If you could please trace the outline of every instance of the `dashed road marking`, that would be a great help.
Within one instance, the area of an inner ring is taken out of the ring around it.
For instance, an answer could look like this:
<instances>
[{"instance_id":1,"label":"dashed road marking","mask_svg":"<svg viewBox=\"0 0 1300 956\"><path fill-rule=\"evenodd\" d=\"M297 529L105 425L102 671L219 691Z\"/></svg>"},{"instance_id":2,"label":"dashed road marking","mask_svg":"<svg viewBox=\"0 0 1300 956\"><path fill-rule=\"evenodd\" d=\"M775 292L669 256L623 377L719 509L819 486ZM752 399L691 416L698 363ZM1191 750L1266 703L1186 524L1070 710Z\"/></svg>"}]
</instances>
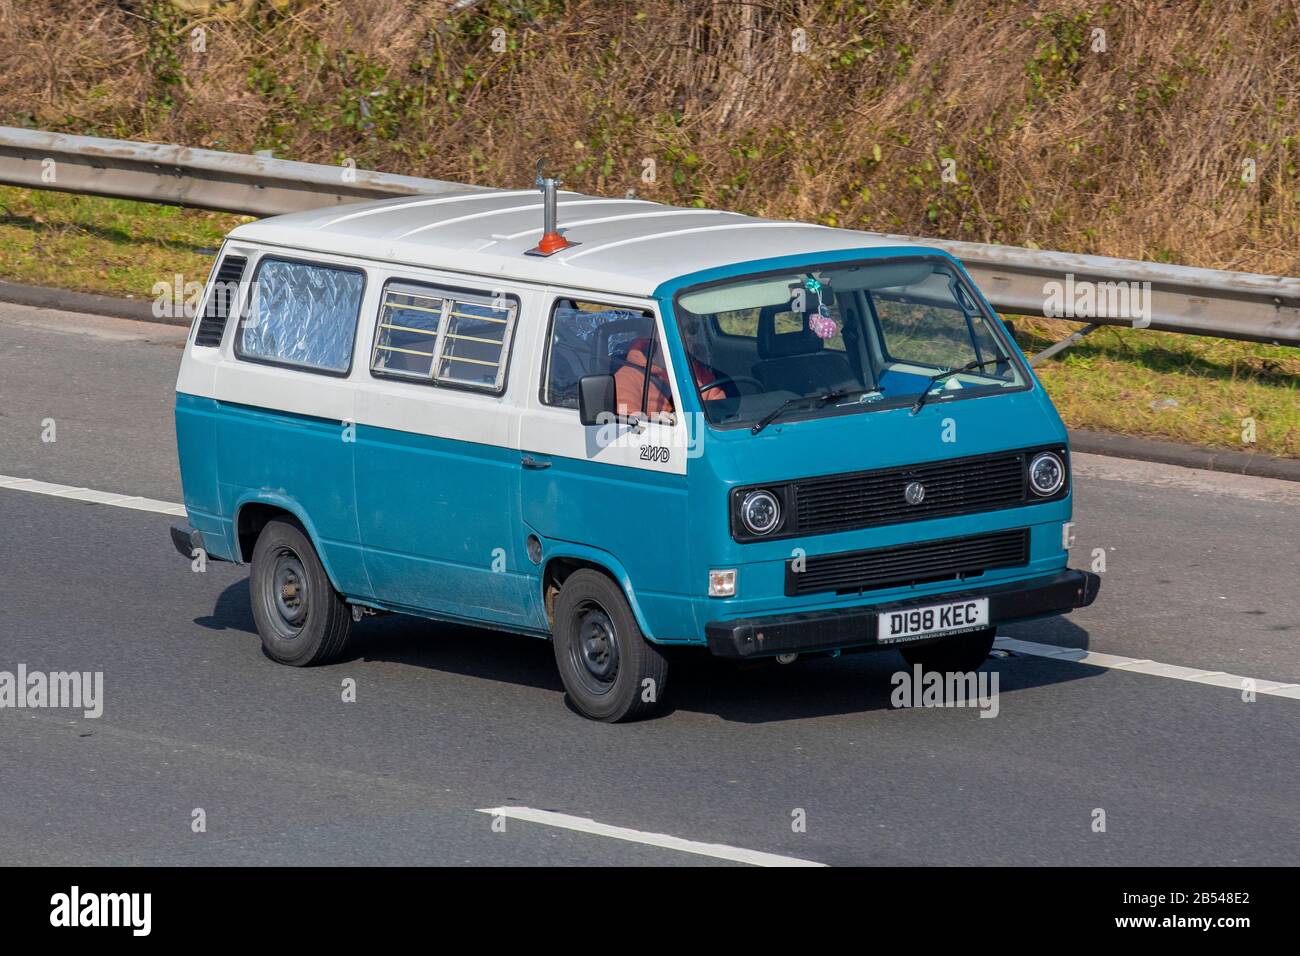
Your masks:
<instances>
[{"instance_id":1,"label":"dashed road marking","mask_svg":"<svg viewBox=\"0 0 1300 956\"><path fill-rule=\"evenodd\" d=\"M91 503L152 512L185 518L186 512L183 505L144 497L100 491L87 488L0 475L0 488L23 491Z\"/></svg>"},{"instance_id":2,"label":"dashed road marking","mask_svg":"<svg viewBox=\"0 0 1300 956\"><path fill-rule=\"evenodd\" d=\"M1300 684L1249 678L1224 672L1169 664L1096 652L1080 648L1069 648L1009 638L997 638L994 647L1018 653L1167 678L1242 690L1248 686L1246 682L1252 680L1255 693L1296 699L1300 699Z\"/></svg>"},{"instance_id":3,"label":"dashed road marking","mask_svg":"<svg viewBox=\"0 0 1300 956\"><path fill-rule=\"evenodd\" d=\"M642 831L601 823L592 819L525 807L503 807L478 809L481 813L577 831L610 838L762 867L822 867L827 865L813 861L723 845L697 842L668 835Z\"/></svg>"}]
</instances>

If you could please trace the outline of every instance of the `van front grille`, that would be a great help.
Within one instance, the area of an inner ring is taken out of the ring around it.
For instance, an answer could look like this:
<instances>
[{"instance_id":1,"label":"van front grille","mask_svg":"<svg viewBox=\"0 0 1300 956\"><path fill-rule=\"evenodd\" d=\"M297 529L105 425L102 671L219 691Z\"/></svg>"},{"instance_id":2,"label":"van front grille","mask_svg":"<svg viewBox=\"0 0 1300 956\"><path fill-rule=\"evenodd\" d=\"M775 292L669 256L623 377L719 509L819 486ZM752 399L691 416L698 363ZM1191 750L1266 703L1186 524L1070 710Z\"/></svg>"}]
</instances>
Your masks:
<instances>
[{"instance_id":1,"label":"van front grille","mask_svg":"<svg viewBox=\"0 0 1300 956\"><path fill-rule=\"evenodd\" d=\"M803 571L795 571L796 560L786 562L785 593L790 596L832 591L838 594L854 594L890 587L898 587L973 577L994 569L1025 566L1029 559L1029 529L1016 530L867 550L807 557Z\"/></svg>"},{"instance_id":2,"label":"van front grille","mask_svg":"<svg viewBox=\"0 0 1300 956\"><path fill-rule=\"evenodd\" d=\"M1014 452L927 464L806 479L795 482L797 529L803 534L849 530L1009 507L1026 503L1026 453ZM905 490L912 481L924 486L924 499L917 504L908 503Z\"/></svg>"}]
</instances>

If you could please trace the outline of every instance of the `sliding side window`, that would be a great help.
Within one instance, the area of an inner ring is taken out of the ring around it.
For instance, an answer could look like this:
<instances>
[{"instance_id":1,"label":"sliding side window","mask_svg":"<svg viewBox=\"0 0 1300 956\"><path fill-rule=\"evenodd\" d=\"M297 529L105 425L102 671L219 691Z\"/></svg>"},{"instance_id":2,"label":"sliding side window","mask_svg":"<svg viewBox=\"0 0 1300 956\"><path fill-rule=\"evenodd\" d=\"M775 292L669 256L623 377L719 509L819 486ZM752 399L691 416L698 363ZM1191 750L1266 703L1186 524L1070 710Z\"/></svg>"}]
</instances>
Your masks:
<instances>
[{"instance_id":1,"label":"sliding side window","mask_svg":"<svg viewBox=\"0 0 1300 956\"><path fill-rule=\"evenodd\" d=\"M512 296L448 289L420 283L392 280L385 285L377 324L371 368L374 375L500 393L504 387L511 338L518 310L518 299Z\"/></svg>"}]
</instances>

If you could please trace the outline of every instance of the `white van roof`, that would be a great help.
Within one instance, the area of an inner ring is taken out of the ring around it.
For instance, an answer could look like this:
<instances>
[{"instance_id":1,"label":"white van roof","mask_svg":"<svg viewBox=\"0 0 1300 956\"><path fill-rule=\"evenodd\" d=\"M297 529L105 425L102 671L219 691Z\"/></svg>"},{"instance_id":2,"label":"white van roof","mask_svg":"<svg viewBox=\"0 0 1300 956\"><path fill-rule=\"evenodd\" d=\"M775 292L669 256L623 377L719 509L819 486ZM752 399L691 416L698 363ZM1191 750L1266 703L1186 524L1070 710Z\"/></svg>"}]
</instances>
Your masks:
<instances>
[{"instance_id":1,"label":"white van roof","mask_svg":"<svg viewBox=\"0 0 1300 956\"><path fill-rule=\"evenodd\" d=\"M348 255L389 262L645 297L666 280L705 269L777 256L900 245L896 238L798 222L776 221L716 210L675 207L638 199L601 198L561 191L558 202L558 226L572 246L549 257L526 256L542 235L543 212L541 191L466 188L464 192L406 197L299 212L240 225L229 238L301 250Z\"/></svg>"}]
</instances>

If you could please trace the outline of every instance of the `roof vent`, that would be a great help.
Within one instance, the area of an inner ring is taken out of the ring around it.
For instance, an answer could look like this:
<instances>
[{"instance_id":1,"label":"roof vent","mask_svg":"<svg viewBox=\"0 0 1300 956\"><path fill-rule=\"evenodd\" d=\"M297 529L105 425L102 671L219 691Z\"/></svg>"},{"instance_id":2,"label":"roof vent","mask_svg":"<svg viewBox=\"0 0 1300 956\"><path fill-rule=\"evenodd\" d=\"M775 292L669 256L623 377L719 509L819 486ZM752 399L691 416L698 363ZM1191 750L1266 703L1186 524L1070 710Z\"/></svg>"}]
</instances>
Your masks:
<instances>
[{"instance_id":1,"label":"roof vent","mask_svg":"<svg viewBox=\"0 0 1300 956\"><path fill-rule=\"evenodd\" d=\"M574 245L564 238L558 230L557 223L557 191L560 183L558 179L550 177L544 178L542 174L545 161L543 157L537 161L535 184L543 194L544 204L544 230L541 239L536 247L528 251L528 255L548 256Z\"/></svg>"}]
</instances>

